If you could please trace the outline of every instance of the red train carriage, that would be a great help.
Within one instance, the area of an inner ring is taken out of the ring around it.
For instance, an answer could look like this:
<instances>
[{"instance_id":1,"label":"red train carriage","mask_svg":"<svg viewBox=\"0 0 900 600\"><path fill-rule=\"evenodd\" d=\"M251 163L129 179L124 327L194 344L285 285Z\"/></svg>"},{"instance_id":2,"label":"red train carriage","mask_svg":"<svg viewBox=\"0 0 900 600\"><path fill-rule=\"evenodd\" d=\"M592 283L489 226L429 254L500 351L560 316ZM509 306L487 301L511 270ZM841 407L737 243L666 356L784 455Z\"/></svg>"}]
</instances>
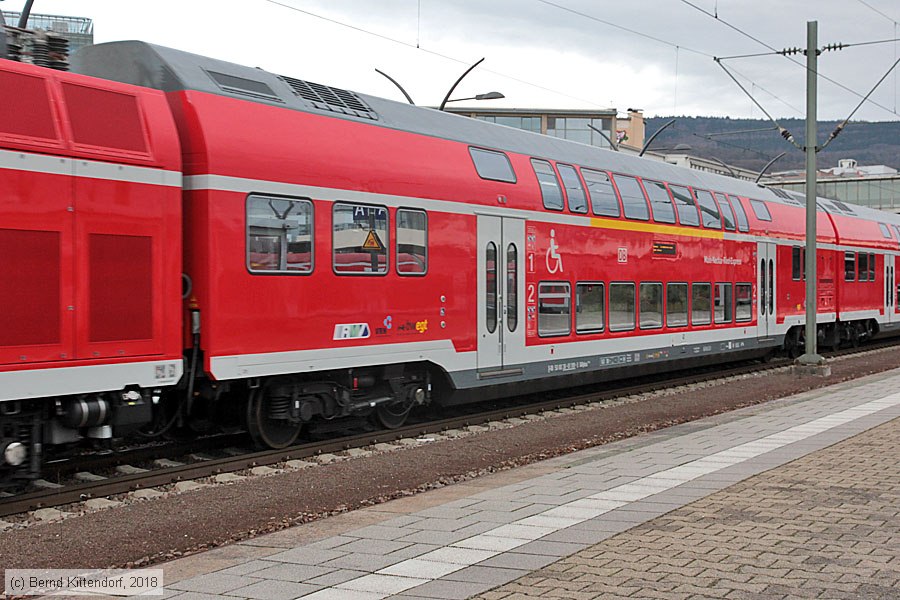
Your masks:
<instances>
[{"instance_id":1,"label":"red train carriage","mask_svg":"<svg viewBox=\"0 0 900 600\"><path fill-rule=\"evenodd\" d=\"M182 346L180 338L181 208L180 146L171 114L161 92L0 60L0 228L0 407L0 450L6 467L24 467L36 473L41 440L48 445L72 441L82 435L102 439L123 433L150 414L152 389L176 383L182 376Z\"/></svg>"},{"instance_id":2,"label":"red train carriage","mask_svg":"<svg viewBox=\"0 0 900 600\"><path fill-rule=\"evenodd\" d=\"M386 426L398 426L415 405L428 402L449 404L770 353L780 347L796 353L803 344L803 206L795 195L725 178L281 76L147 44L126 42L87 48L76 57L75 68L98 79L57 74L4 62L3 69L42 81L57 106L28 124L56 130L59 146L27 146L29 159L72 165L73 171L13 167L20 138L4 137L3 183L33 178L76 190L74 227L58 194L24 192L1 206L7 246L19 253L3 274L38 301L7 293L3 312L26 324L56 313L62 333L52 343L68 348L16 363L28 327L5 325L0 338L15 340L0 371L0 381L40 374L4 396L4 442L22 456L35 456L34 441L54 444L150 421L145 405L157 397L164 424L220 419L240 408L245 425L261 444L277 447L292 443L305 423L321 418L372 414ZM853 342L896 327L894 266L900 221L896 216L821 200L819 218L818 310L823 343ZM89 108L61 92L69 81L104 97L128 97L139 109L129 128L110 119L109 100ZM57 265L60 287L27 276L52 258L20 232L49 231L62 240ZM65 115L79 109L108 135L87 149ZM95 229L79 229L80 206L91 207ZM96 368L90 383L68 375L72 368ZM179 310L182 267L191 285ZM13 97L12 84L0 80L0 97ZM28 437L6 424L33 424ZM187 376L170 388L181 375L183 345ZM2 127L26 127L10 117ZM91 204L81 193L99 194Z\"/></svg>"}]
</instances>

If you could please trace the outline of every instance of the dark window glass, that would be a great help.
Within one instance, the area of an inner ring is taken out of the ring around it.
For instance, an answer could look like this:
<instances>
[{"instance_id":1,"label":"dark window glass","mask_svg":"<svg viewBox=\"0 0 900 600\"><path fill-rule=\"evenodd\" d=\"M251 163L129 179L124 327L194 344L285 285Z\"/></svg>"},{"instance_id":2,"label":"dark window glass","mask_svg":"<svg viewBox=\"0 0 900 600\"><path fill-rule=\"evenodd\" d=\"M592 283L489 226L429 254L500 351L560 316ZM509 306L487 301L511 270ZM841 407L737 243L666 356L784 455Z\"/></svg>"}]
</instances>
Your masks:
<instances>
[{"instance_id":1,"label":"dark window glass","mask_svg":"<svg viewBox=\"0 0 900 600\"><path fill-rule=\"evenodd\" d=\"M620 207L611 183L607 174L589 169L582 169L582 174L586 183L593 213L599 216L612 216L616 217L620 216Z\"/></svg>"},{"instance_id":2,"label":"dark window glass","mask_svg":"<svg viewBox=\"0 0 900 600\"><path fill-rule=\"evenodd\" d=\"M735 320L738 322L752 321L752 285L749 283L740 283L735 286L736 293L735 296Z\"/></svg>"},{"instance_id":3,"label":"dark window glass","mask_svg":"<svg viewBox=\"0 0 900 600\"><path fill-rule=\"evenodd\" d=\"M477 172L482 179L512 183L516 183L516 176L509 159L506 154L498 151L470 147L469 151Z\"/></svg>"},{"instance_id":4,"label":"dark window glass","mask_svg":"<svg viewBox=\"0 0 900 600\"><path fill-rule=\"evenodd\" d=\"M737 218L738 231L743 232L749 232L749 225L747 217L741 202L737 197L729 196L728 198L735 212L736 220Z\"/></svg>"},{"instance_id":5,"label":"dark window glass","mask_svg":"<svg viewBox=\"0 0 900 600\"><path fill-rule=\"evenodd\" d=\"M493 242L489 242L486 247L485 261L486 275L486 294L485 298L486 308L486 327L489 333L495 333L497 325L498 313L497 307L498 299L497 289L498 287L497 272L497 250L496 246Z\"/></svg>"},{"instance_id":6,"label":"dark window glass","mask_svg":"<svg viewBox=\"0 0 900 600\"><path fill-rule=\"evenodd\" d=\"M639 307L640 329L652 329L661 328L663 324L663 287L662 283L640 283L640 302Z\"/></svg>"},{"instance_id":7,"label":"dark window glass","mask_svg":"<svg viewBox=\"0 0 900 600\"><path fill-rule=\"evenodd\" d=\"M388 210L384 207L337 203L333 207L333 269L338 274L387 274L387 249L389 241Z\"/></svg>"},{"instance_id":8,"label":"dark window glass","mask_svg":"<svg viewBox=\"0 0 900 600\"><path fill-rule=\"evenodd\" d=\"M691 286L692 290L691 303L691 325L707 325L711 323L711 285L708 283L696 283Z\"/></svg>"},{"instance_id":9,"label":"dark window glass","mask_svg":"<svg viewBox=\"0 0 900 600\"><path fill-rule=\"evenodd\" d=\"M868 254L863 252L860 253L858 253L857 261L858 263L858 281L868 281Z\"/></svg>"},{"instance_id":10,"label":"dark window glass","mask_svg":"<svg viewBox=\"0 0 900 600\"><path fill-rule=\"evenodd\" d=\"M675 223L675 212L671 198L663 183L654 181L643 180L643 184L651 205L653 219L657 222L662 223Z\"/></svg>"},{"instance_id":11,"label":"dark window glass","mask_svg":"<svg viewBox=\"0 0 900 600\"><path fill-rule=\"evenodd\" d=\"M699 203L703 226L706 228L721 229L721 220L718 208L712 194L708 191L704 190L694 190Z\"/></svg>"},{"instance_id":12,"label":"dark window glass","mask_svg":"<svg viewBox=\"0 0 900 600\"><path fill-rule=\"evenodd\" d=\"M680 224L688 226L699 226L699 219L694 200L688 188L681 186L670 185L669 188L672 194L678 214Z\"/></svg>"},{"instance_id":13,"label":"dark window glass","mask_svg":"<svg viewBox=\"0 0 900 600\"><path fill-rule=\"evenodd\" d=\"M876 263L876 256L873 252L869 254L868 269L869 274L868 281L875 281Z\"/></svg>"},{"instance_id":14,"label":"dark window glass","mask_svg":"<svg viewBox=\"0 0 900 600\"><path fill-rule=\"evenodd\" d=\"M397 270L400 275L422 275L427 272L428 254L427 250L428 242L427 213L419 210L397 209Z\"/></svg>"},{"instance_id":15,"label":"dark window glass","mask_svg":"<svg viewBox=\"0 0 900 600\"><path fill-rule=\"evenodd\" d=\"M621 175L614 175L613 177L620 194L624 211L625 217L630 219L645 220L649 220L649 211L646 198L640 185L637 180L633 177Z\"/></svg>"},{"instance_id":16,"label":"dark window glass","mask_svg":"<svg viewBox=\"0 0 900 600\"><path fill-rule=\"evenodd\" d=\"M805 267L805 248L796 246L792 248L792 280L806 280Z\"/></svg>"},{"instance_id":17,"label":"dark window glass","mask_svg":"<svg viewBox=\"0 0 900 600\"><path fill-rule=\"evenodd\" d=\"M635 283L610 283L609 288L609 327L611 331L622 331L635 329Z\"/></svg>"},{"instance_id":18,"label":"dark window glass","mask_svg":"<svg viewBox=\"0 0 900 600\"><path fill-rule=\"evenodd\" d=\"M750 199L751 208L752 208L757 218L762 221L772 221L771 215L764 201Z\"/></svg>"},{"instance_id":19,"label":"dark window glass","mask_svg":"<svg viewBox=\"0 0 900 600\"><path fill-rule=\"evenodd\" d=\"M249 271L266 273L279 272L295 274L311 273L313 266L313 231L312 226L313 212L312 203L307 200L292 200L268 196L250 195L247 200L246 209L247 213L246 264Z\"/></svg>"},{"instance_id":20,"label":"dark window glass","mask_svg":"<svg viewBox=\"0 0 900 600\"><path fill-rule=\"evenodd\" d=\"M559 172L566 190L569 208L570 212L581 213L587 213L587 200L585 192L580 179L576 171L572 166L563 164L557 164L557 168Z\"/></svg>"},{"instance_id":21,"label":"dark window glass","mask_svg":"<svg viewBox=\"0 0 900 600\"><path fill-rule=\"evenodd\" d=\"M587 283L577 283L576 288L576 333L582 333L603 332L604 326L604 284L597 282L589 282Z\"/></svg>"},{"instance_id":22,"label":"dark window glass","mask_svg":"<svg viewBox=\"0 0 900 600\"><path fill-rule=\"evenodd\" d=\"M855 281L856 277L855 252L845 252L845 281Z\"/></svg>"},{"instance_id":23,"label":"dark window glass","mask_svg":"<svg viewBox=\"0 0 900 600\"><path fill-rule=\"evenodd\" d=\"M725 230L730 231L735 231L735 218L731 207L725 196L721 194L716 194L716 198L721 211Z\"/></svg>"},{"instance_id":24,"label":"dark window glass","mask_svg":"<svg viewBox=\"0 0 900 600\"><path fill-rule=\"evenodd\" d=\"M686 326L688 322L688 283L668 283L666 293L666 322L669 327L675 327Z\"/></svg>"},{"instance_id":25,"label":"dark window glass","mask_svg":"<svg viewBox=\"0 0 900 600\"><path fill-rule=\"evenodd\" d=\"M563 210L563 198L559 182L553 169L549 162L532 158L531 162L538 180L540 186L544 207L553 210Z\"/></svg>"},{"instance_id":26,"label":"dark window glass","mask_svg":"<svg viewBox=\"0 0 900 600\"><path fill-rule=\"evenodd\" d=\"M714 303L715 309L715 323L730 323L732 320L732 307L733 303L732 292L732 283L716 283Z\"/></svg>"},{"instance_id":27,"label":"dark window glass","mask_svg":"<svg viewBox=\"0 0 900 600\"><path fill-rule=\"evenodd\" d=\"M570 331L570 284L562 282L540 282L538 289L538 332L540 336L559 336L568 335Z\"/></svg>"},{"instance_id":28,"label":"dark window glass","mask_svg":"<svg viewBox=\"0 0 900 600\"><path fill-rule=\"evenodd\" d=\"M517 265L518 261L517 254L517 249L515 244L509 244L507 250L507 284L506 297L507 325L509 332L514 332L517 327Z\"/></svg>"}]
</instances>

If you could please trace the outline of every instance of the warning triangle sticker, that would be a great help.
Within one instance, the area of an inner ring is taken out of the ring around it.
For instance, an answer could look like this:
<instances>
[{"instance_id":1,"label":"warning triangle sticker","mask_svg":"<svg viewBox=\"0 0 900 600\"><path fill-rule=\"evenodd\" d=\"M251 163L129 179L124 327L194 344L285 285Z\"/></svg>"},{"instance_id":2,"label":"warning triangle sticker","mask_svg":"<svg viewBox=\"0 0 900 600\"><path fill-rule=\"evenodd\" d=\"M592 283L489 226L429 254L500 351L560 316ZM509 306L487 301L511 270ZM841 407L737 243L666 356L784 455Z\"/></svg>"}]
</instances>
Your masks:
<instances>
[{"instance_id":1,"label":"warning triangle sticker","mask_svg":"<svg viewBox=\"0 0 900 600\"><path fill-rule=\"evenodd\" d=\"M384 251L384 246L378 236L374 230L370 230L362 247L364 250L375 251Z\"/></svg>"}]
</instances>

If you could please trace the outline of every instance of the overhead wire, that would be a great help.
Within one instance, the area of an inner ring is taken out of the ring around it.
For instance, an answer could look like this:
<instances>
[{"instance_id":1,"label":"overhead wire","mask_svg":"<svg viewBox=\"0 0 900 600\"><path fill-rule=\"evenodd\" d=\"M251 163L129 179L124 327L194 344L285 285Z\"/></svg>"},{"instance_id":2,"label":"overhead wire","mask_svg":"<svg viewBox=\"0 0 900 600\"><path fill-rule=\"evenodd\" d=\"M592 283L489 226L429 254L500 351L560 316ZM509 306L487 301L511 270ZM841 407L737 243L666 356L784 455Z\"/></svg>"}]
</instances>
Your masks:
<instances>
[{"instance_id":1,"label":"overhead wire","mask_svg":"<svg viewBox=\"0 0 900 600\"><path fill-rule=\"evenodd\" d=\"M781 51L732 24L719 17L717 13L713 13L698 6L689 0L679 0L683 3L730 28L735 31L774 52L781 54ZM825 75L820 72L815 72L816 76L821 78L858 97L863 97L863 95L856 91ZM897 116L900 116L894 109L891 109L873 100L867 99L870 103ZM796 60L789 56L784 55L789 61L805 69L808 68L804 64Z\"/></svg>"},{"instance_id":2,"label":"overhead wire","mask_svg":"<svg viewBox=\"0 0 900 600\"><path fill-rule=\"evenodd\" d=\"M418 41L414 44L347 23L304 9L300 8L279 0L262 0L262 1L349 29L409 48L418 50L437 57L464 65L470 66L470 62L432 50L422 47ZM550 88L512 75L484 67L483 71L544 91L594 106L601 107L596 102L561 92L557 89Z\"/></svg>"}]
</instances>

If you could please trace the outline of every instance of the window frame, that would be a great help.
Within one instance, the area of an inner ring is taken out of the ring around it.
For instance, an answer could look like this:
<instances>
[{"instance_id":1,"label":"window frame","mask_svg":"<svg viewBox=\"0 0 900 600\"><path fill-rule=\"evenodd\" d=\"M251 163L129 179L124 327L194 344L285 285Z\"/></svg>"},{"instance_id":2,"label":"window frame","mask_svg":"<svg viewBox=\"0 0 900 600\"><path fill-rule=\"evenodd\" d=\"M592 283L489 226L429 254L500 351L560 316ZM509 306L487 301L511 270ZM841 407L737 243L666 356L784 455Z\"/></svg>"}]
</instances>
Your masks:
<instances>
[{"instance_id":1,"label":"window frame","mask_svg":"<svg viewBox=\"0 0 900 600\"><path fill-rule=\"evenodd\" d=\"M722 231L722 218L720 209L714 195L711 191L704 189L695 189L693 191L698 209L699 209L701 221L701 226L705 229L717 230ZM704 211L704 207L708 209L713 208L716 212L715 219L717 224L707 224L707 216L712 216L708 213ZM711 206L705 207L702 198L706 197L712 202Z\"/></svg>"},{"instance_id":2,"label":"window frame","mask_svg":"<svg viewBox=\"0 0 900 600\"><path fill-rule=\"evenodd\" d=\"M753 284L749 282L740 282L734 284L734 323L751 322L753 319L753 311L752 307L753 305L752 301L753 297ZM746 305L748 308L746 317L742 318L739 314L738 309L739 304L738 301L739 296L738 289L744 287L749 288L749 296L748 294L749 301Z\"/></svg>"},{"instance_id":3,"label":"window frame","mask_svg":"<svg viewBox=\"0 0 900 600\"><path fill-rule=\"evenodd\" d=\"M671 193L665 183L661 181L642 179L641 184L644 189L644 193L647 198L650 208L651 217L654 222L666 224L677 224L677 211L673 201ZM658 219L653 206L665 204L662 202L654 202L648 189L658 189L666 196L667 204L671 211L671 221Z\"/></svg>"},{"instance_id":4,"label":"window frame","mask_svg":"<svg viewBox=\"0 0 900 600\"><path fill-rule=\"evenodd\" d=\"M715 282L715 289L717 293L722 288L723 294L727 300L727 304L723 304L723 315L721 320L719 319L715 304L715 293L713 297L713 320L714 324L719 325L730 324L734 322L734 287L732 282Z\"/></svg>"},{"instance_id":5,"label":"window frame","mask_svg":"<svg viewBox=\"0 0 900 600\"><path fill-rule=\"evenodd\" d=\"M771 222L773 221L771 213L768 208L766 202L762 200L750 199L750 204L756 218L760 221ZM762 215L760 212L762 209Z\"/></svg>"},{"instance_id":6,"label":"window frame","mask_svg":"<svg viewBox=\"0 0 900 600\"><path fill-rule=\"evenodd\" d=\"M428 224L429 220L427 211L423 209L399 207L396 211L395 220L395 268L396 272L399 276L410 277L423 277L428 273L429 261L429 233ZM400 212L415 212L420 213L425 217L425 222L424 237L425 235L424 246L425 253L424 260L424 270L421 272L402 272L399 267L400 255Z\"/></svg>"},{"instance_id":7,"label":"window frame","mask_svg":"<svg viewBox=\"0 0 900 600\"><path fill-rule=\"evenodd\" d=\"M315 237L316 233L315 222L315 203L309 198L251 192L245 197L244 214L244 239L245 243L244 252L245 257L244 266L248 273L254 276L258 275L269 276L277 275L302 276L311 275L315 270ZM308 205L309 209L310 247L310 265L308 270L270 269L263 270L253 269L250 264L250 227L248 211L252 199L263 199L289 201Z\"/></svg>"},{"instance_id":8,"label":"window frame","mask_svg":"<svg viewBox=\"0 0 900 600\"><path fill-rule=\"evenodd\" d=\"M665 292L665 305L666 309L665 318L666 328L672 328L687 327L690 322L689 316L690 310L690 286L688 282L675 281L677 282L667 282ZM685 291L684 296L684 323L675 323L671 322L671 314L683 314L680 312L674 312L669 309L669 305L670 289L674 286L683 286Z\"/></svg>"},{"instance_id":9,"label":"window frame","mask_svg":"<svg viewBox=\"0 0 900 600\"><path fill-rule=\"evenodd\" d=\"M339 206L361 207L370 208L383 209L386 215L387 221L385 229L387 236L390 236L391 228L391 217L389 208L385 205L343 201L337 201L332 204L331 237L331 242L332 250L331 254L332 262L332 271L335 275L344 276L383 277L388 275L391 271L391 259L389 251L391 244L390 238L384 243L385 261L385 267L383 271L373 272L357 271L337 271L335 258L336 254L334 230L335 224L334 216L336 211Z\"/></svg>"},{"instance_id":10,"label":"window frame","mask_svg":"<svg viewBox=\"0 0 900 600\"><path fill-rule=\"evenodd\" d=\"M577 281L575 285L575 303L576 307L575 314L575 331L577 335L594 334L604 332L606 327L606 288L604 282L600 281ZM579 315L582 313L580 309L582 305L580 298L580 289L586 286L599 286L600 290L600 301L601 313L599 327L579 327Z\"/></svg>"},{"instance_id":11,"label":"window frame","mask_svg":"<svg viewBox=\"0 0 900 600\"><path fill-rule=\"evenodd\" d=\"M714 192L713 194L717 203L719 208L721 221L725 231L729 231L733 232L737 231L737 222L733 208L727 198L726 194L719 192ZM726 210L729 214L728 216L731 220L731 227L728 226L728 220L725 214Z\"/></svg>"},{"instance_id":12,"label":"window frame","mask_svg":"<svg viewBox=\"0 0 900 600\"><path fill-rule=\"evenodd\" d=\"M792 246L792 258L791 256L792 264L792 281L806 281L805 262L805 247L801 246Z\"/></svg>"},{"instance_id":13,"label":"window frame","mask_svg":"<svg viewBox=\"0 0 900 600\"><path fill-rule=\"evenodd\" d=\"M564 211L567 204L567 198L565 194L558 174L552 163L549 160L532 157L530 162L538 184L544 209L556 212L560 212ZM559 194L559 199L560 203L559 207L552 206L548 206L547 201L547 196L544 192L544 186L536 165L538 164L546 165L550 169L550 173L543 173L543 175L553 174L552 175L556 184L556 188Z\"/></svg>"},{"instance_id":14,"label":"window frame","mask_svg":"<svg viewBox=\"0 0 900 600\"><path fill-rule=\"evenodd\" d=\"M577 170L574 165L563 163L556 163L556 169L562 184L566 191L565 196L565 203L570 213L579 214L587 214L589 209L589 199L588 194ZM584 204L583 210L576 210L572 206L570 189L577 189L581 194ZM566 180L564 173L564 169L574 177L574 181L578 184L578 188L570 188Z\"/></svg>"},{"instance_id":15,"label":"window frame","mask_svg":"<svg viewBox=\"0 0 900 600\"><path fill-rule=\"evenodd\" d=\"M881 231L882 236L886 239L893 239L890 230L886 224L881 222L879 222L879 227Z\"/></svg>"},{"instance_id":16,"label":"window frame","mask_svg":"<svg viewBox=\"0 0 900 600\"><path fill-rule=\"evenodd\" d=\"M856 281L857 266L856 265L856 252L852 251L844 251L844 268L845 282L851 282ZM848 262L853 265L848 270Z\"/></svg>"},{"instance_id":17,"label":"window frame","mask_svg":"<svg viewBox=\"0 0 900 600\"><path fill-rule=\"evenodd\" d=\"M869 254L866 252L857 252L856 257L857 281L861 282L865 282L869 281L869 271L868 264Z\"/></svg>"},{"instance_id":18,"label":"window frame","mask_svg":"<svg viewBox=\"0 0 900 600\"><path fill-rule=\"evenodd\" d=\"M749 232L749 221L745 210L739 197L726 194L726 198L729 202L734 210L737 224L737 231L743 233Z\"/></svg>"},{"instance_id":19,"label":"window frame","mask_svg":"<svg viewBox=\"0 0 900 600\"><path fill-rule=\"evenodd\" d=\"M611 173L610 177L613 182L615 191L622 208L624 218L635 221L643 221L647 222L651 220L651 210L646 193L637 176L630 175L622 173ZM645 212L645 216L633 216L628 214L627 206L638 206L638 202L627 204L620 188L620 181L627 181L629 180L634 183L643 201L642 205Z\"/></svg>"},{"instance_id":20,"label":"window frame","mask_svg":"<svg viewBox=\"0 0 900 600\"><path fill-rule=\"evenodd\" d=\"M539 281L537 288L537 324L538 338L566 337L572 334L572 287L570 282L566 281ZM552 330L550 333L541 331L541 313L542 300L541 288L546 285L549 286L563 286L567 289L565 294L567 311L565 313L566 317L566 330Z\"/></svg>"},{"instance_id":21,"label":"window frame","mask_svg":"<svg viewBox=\"0 0 900 600\"><path fill-rule=\"evenodd\" d=\"M690 288L690 303L689 308L690 322L691 326L708 326L713 324L713 308L712 282L692 282ZM707 288L708 294L708 302L709 306L707 312L707 320L698 322L694 321L694 313L695 315L694 304L695 300L694 291L698 286Z\"/></svg>"},{"instance_id":22,"label":"window frame","mask_svg":"<svg viewBox=\"0 0 900 600\"><path fill-rule=\"evenodd\" d=\"M661 281L655 281L645 282L641 281L639 286L638 299L638 328L641 330L649 330L662 329L665 325L665 304L666 300L665 295L665 287ZM643 314L644 312L642 304L642 293L644 286L658 286L659 290L659 325L644 325L643 320Z\"/></svg>"},{"instance_id":23,"label":"window frame","mask_svg":"<svg viewBox=\"0 0 900 600\"><path fill-rule=\"evenodd\" d=\"M482 179L490 181L494 181L513 184L517 183L517 175L509 157L505 152L498 150L475 146L469 146L469 154L477 175ZM486 154L502 156L505 160L511 174L512 179L494 177L490 177L483 174L479 168L479 164L475 157L475 152Z\"/></svg>"},{"instance_id":24,"label":"window frame","mask_svg":"<svg viewBox=\"0 0 900 600\"><path fill-rule=\"evenodd\" d=\"M673 203L675 207L679 225L687 227L700 227L701 220L698 208L692 191L689 186L674 184L668 184L667 186L673 199ZM690 199L690 203L686 202L679 203L679 198L673 190L673 188L682 189L687 193L686 197ZM685 223L682 217L682 212L693 215L696 220L696 223ZM686 208L682 211L682 207L689 207L693 207L693 212Z\"/></svg>"},{"instance_id":25,"label":"window frame","mask_svg":"<svg viewBox=\"0 0 900 600\"><path fill-rule=\"evenodd\" d=\"M622 218L623 210L616 189L608 172L587 168L580 168L582 178L585 183L585 189L590 207L591 214L601 217ZM591 181L585 174L593 175L600 175L604 177L611 193L611 197L615 204L615 214L608 212L601 212L597 210L591 192Z\"/></svg>"},{"instance_id":26,"label":"window frame","mask_svg":"<svg viewBox=\"0 0 900 600\"><path fill-rule=\"evenodd\" d=\"M621 332L634 331L637 326L637 309L636 294L637 288L634 281L610 281L607 296L607 327L610 332ZM613 326L612 320L612 292L614 286L630 286L632 291L631 296L631 322L630 326L626 327Z\"/></svg>"}]
</instances>

